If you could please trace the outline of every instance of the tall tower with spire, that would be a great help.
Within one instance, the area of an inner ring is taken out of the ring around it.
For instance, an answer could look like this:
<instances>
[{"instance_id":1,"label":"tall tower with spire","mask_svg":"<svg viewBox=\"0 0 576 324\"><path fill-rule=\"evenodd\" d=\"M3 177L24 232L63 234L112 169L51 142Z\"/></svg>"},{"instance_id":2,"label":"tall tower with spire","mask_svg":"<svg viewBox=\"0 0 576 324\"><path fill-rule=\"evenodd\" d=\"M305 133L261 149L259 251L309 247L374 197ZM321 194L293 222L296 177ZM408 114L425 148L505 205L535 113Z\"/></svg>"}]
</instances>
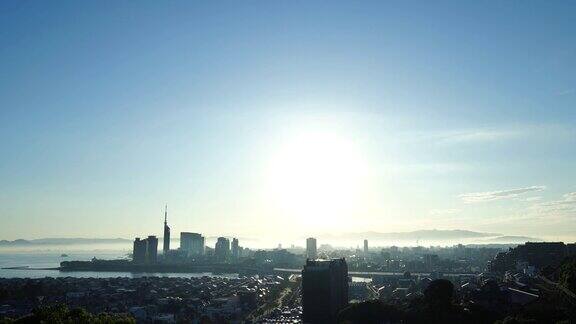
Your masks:
<instances>
[{"instance_id":1,"label":"tall tower with spire","mask_svg":"<svg viewBox=\"0 0 576 324\"><path fill-rule=\"evenodd\" d=\"M169 252L170 248L170 228L167 223L167 204L165 207L165 213L164 230L163 241L164 239L163 247L164 256L165 255Z\"/></svg>"}]
</instances>

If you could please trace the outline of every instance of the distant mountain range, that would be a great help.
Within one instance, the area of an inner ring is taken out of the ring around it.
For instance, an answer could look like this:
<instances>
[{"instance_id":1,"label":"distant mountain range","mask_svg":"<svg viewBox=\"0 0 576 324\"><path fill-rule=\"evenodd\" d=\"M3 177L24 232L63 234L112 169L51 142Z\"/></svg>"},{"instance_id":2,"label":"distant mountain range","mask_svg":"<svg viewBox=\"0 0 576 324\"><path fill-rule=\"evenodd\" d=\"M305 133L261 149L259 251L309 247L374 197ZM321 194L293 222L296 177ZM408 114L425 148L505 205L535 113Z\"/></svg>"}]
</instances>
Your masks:
<instances>
[{"instance_id":1,"label":"distant mountain range","mask_svg":"<svg viewBox=\"0 0 576 324\"><path fill-rule=\"evenodd\" d=\"M498 236L500 237L489 238L491 239L482 240L482 242L489 243L518 243L522 244L526 242L541 242L544 240L540 239L531 237L523 236Z\"/></svg>"},{"instance_id":2,"label":"distant mountain range","mask_svg":"<svg viewBox=\"0 0 576 324\"><path fill-rule=\"evenodd\" d=\"M320 235L319 239L328 241L349 240L360 241L364 239L377 243L387 242L388 244L396 242L404 244L408 243L412 244L418 242L424 245L428 243L438 243L442 242L451 244L460 243L497 244L518 244L530 241L535 242L542 241L541 239L524 236L513 236L496 233L482 232L478 232L466 230L441 230L433 229L431 230L422 230L406 232L394 232L382 233L373 231L341 234L330 234Z\"/></svg>"},{"instance_id":3,"label":"distant mountain range","mask_svg":"<svg viewBox=\"0 0 576 324\"><path fill-rule=\"evenodd\" d=\"M405 241L410 240L414 241L419 240L438 241L451 240L466 239L483 238L500 236L503 234L478 232L463 230L438 230L434 229L432 230L422 230L407 232L395 232L383 233L370 231L368 232L341 234L336 235L332 234L321 235L320 237L326 239L357 239L380 240L384 240L389 241L394 240Z\"/></svg>"},{"instance_id":4,"label":"distant mountain range","mask_svg":"<svg viewBox=\"0 0 576 324\"><path fill-rule=\"evenodd\" d=\"M334 234L330 233L316 236L321 241L328 241L332 242L343 241L356 241L360 242L364 239L367 239L373 243L384 242L391 243L398 242L398 244L412 244L418 242L424 245L428 243L446 242L451 244L462 243L491 244L521 244L529 241L534 242L542 241L541 239L524 236L516 236L504 235L496 233L478 232L463 230L434 230L422 230L407 232L396 232L382 233L373 231L352 233ZM120 238L109 239L83 238L43 238L29 240L19 239L11 241L5 240L0 240L0 247L12 247L53 245L79 245L102 244L130 244L133 240ZM247 238L240 238L241 242L255 241ZM180 238L172 238L172 241L176 241ZM217 238L209 236L208 240Z\"/></svg>"},{"instance_id":5,"label":"distant mountain range","mask_svg":"<svg viewBox=\"0 0 576 324\"><path fill-rule=\"evenodd\" d=\"M105 244L124 243L131 242L131 240L119 238L109 239L101 239L79 238L44 238L40 239L33 239L31 240L19 239L11 241L5 240L0 240L0 246L20 246L43 245L59 245L98 244Z\"/></svg>"}]
</instances>

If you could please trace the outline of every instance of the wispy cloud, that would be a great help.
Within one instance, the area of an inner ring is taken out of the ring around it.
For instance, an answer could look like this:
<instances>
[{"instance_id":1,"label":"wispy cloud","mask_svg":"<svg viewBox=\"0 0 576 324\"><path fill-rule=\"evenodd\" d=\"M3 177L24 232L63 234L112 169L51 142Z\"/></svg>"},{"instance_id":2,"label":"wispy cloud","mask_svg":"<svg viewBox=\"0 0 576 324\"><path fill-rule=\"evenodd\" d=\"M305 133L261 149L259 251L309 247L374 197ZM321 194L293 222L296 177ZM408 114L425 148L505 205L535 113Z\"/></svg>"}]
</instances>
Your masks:
<instances>
[{"instance_id":1,"label":"wispy cloud","mask_svg":"<svg viewBox=\"0 0 576 324\"><path fill-rule=\"evenodd\" d=\"M440 133L432 136L438 144L452 144L469 143L473 142L475 143L500 141L500 140L517 138L523 135L523 130L509 129L471 129L467 130L457 130Z\"/></svg>"},{"instance_id":2,"label":"wispy cloud","mask_svg":"<svg viewBox=\"0 0 576 324\"><path fill-rule=\"evenodd\" d=\"M456 209L452 208L454 209L434 209L429 211L430 215L434 216L438 216L449 215L457 213L461 211L460 209Z\"/></svg>"},{"instance_id":3,"label":"wispy cloud","mask_svg":"<svg viewBox=\"0 0 576 324\"><path fill-rule=\"evenodd\" d=\"M439 138L440 143L457 143L480 142L489 142L496 141L504 139L509 139L521 136L522 132L514 130L471 130L465 131L454 132L446 134Z\"/></svg>"},{"instance_id":4,"label":"wispy cloud","mask_svg":"<svg viewBox=\"0 0 576 324\"><path fill-rule=\"evenodd\" d=\"M451 129L417 133L411 133L416 139L428 142L432 141L437 144L444 145L478 144L501 143L505 143L511 141L535 139L540 141L545 140L551 140L555 141L562 140L573 140L576 132L573 128L562 124L542 124L534 124L514 125L486 128Z\"/></svg>"},{"instance_id":5,"label":"wispy cloud","mask_svg":"<svg viewBox=\"0 0 576 324\"><path fill-rule=\"evenodd\" d=\"M434 174L442 174L462 172L471 169L470 165L462 163L386 163L381 165L380 172L382 174L395 174L407 176L407 175Z\"/></svg>"},{"instance_id":6,"label":"wispy cloud","mask_svg":"<svg viewBox=\"0 0 576 324\"><path fill-rule=\"evenodd\" d=\"M505 199L514 198L520 195L531 192L536 192L544 190L546 186L532 186L530 187L520 188L505 190L482 192L469 193L458 195L462 200L467 203L475 203L491 201Z\"/></svg>"},{"instance_id":7,"label":"wispy cloud","mask_svg":"<svg viewBox=\"0 0 576 324\"><path fill-rule=\"evenodd\" d=\"M528 202L534 202L539 201L543 198L540 196L532 196L534 197L529 197L523 198L517 197L513 199L517 201Z\"/></svg>"},{"instance_id":8,"label":"wispy cloud","mask_svg":"<svg viewBox=\"0 0 576 324\"><path fill-rule=\"evenodd\" d=\"M576 211L576 192L571 192L563 195L562 197L563 199L545 202L535 205L534 208L541 212L547 212L570 211Z\"/></svg>"}]
</instances>

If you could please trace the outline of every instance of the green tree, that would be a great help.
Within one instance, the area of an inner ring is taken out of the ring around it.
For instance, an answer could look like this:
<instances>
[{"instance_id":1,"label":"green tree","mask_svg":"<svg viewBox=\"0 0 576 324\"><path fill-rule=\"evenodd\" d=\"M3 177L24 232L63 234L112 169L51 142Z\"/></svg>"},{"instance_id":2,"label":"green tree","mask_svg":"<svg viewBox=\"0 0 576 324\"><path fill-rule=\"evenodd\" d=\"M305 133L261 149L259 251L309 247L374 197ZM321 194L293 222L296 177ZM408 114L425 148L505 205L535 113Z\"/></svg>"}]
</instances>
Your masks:
<instances>
[{"instance_id":1,"label":"green tree","mask_svg":"<svg viewBox=\"0 0 576 324\"><path fill-rule=\"evenodd\" d=\"M576 258L571 258L565 261L564 261L560 268L559 283L563 286L572 291L576 293Z\"/></svg>"},{"instance_id":2,"label":"green tree","mask_svg":"<svg viewBox=\"0 0 576 324\"><path fill-rule=\"evenodd\" d=\"M338 323L348 324L363 323L367 324L374 323L400 323L403 319L404 313L395 306L385 304L378 300L371 300L365 302L353 304L340 311L338 318Z\"/></svg>"},{"instance_id":3,"label":"green tree","mask_svg":"<svg viewBox=\"0 0 576 324\"><path fill-rule=\"evenodd\" d=\"M34 324L38 323L55 324L73 324L77 323L96 324L136 324L135 320L130 316L123 314L111 314L103 313L96 315L90 313L83 309L79 308L70 310L66 305L54 305L37 308L30 315L14 320L7 319L0 322L0 324Z\"/></svg>"}]
</instances>

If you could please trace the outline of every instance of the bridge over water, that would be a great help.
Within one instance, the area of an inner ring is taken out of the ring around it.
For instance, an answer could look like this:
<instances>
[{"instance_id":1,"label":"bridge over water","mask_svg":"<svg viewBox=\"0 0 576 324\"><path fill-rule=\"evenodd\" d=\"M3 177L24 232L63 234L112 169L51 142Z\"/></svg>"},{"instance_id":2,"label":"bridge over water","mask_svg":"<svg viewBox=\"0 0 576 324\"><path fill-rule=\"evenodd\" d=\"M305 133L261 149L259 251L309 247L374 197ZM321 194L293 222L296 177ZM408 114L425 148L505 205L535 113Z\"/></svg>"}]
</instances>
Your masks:
<instances>
[{"instance_id":1,"label":"bridge over water","mask_svg":"<svg viewBox=\"0 0 576 324\"><path fill-rule=\"evenodd\" d=\"M386 276L384 277L399 277L404 275L404 272L387 272L373 271L369 272L359 271L349 271L348 273L350 276L365 277ZM280 274L284 274L288 273L295 274L301 274L302 270L303 269L301 269L273 268L274 272ZM476 273L441 273L442 276L447 277L474 277L480 275ZM433 274L429 272L410 272L411 275L418 276L422 276L427 277Z\"/></svg>"}]
</instances>

